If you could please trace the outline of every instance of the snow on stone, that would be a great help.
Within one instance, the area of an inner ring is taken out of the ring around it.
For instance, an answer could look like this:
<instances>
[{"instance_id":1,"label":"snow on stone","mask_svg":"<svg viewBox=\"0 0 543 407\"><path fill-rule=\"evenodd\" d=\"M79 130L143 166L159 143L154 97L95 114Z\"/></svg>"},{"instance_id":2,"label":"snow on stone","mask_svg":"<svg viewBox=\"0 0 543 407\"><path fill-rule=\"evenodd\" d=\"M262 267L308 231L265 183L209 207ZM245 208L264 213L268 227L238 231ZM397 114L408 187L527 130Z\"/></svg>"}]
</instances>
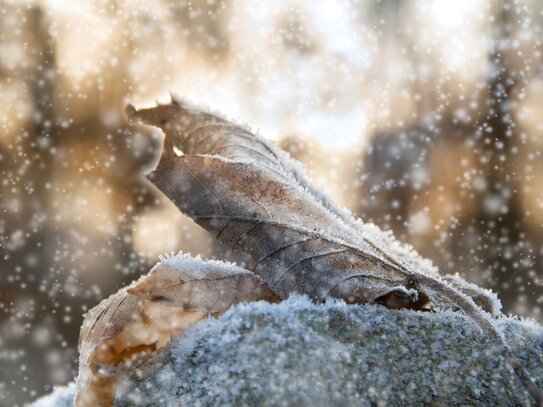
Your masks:
<instances>
[{"instance_id":1,"label":"snow on stone","mask_svg":"<svg viewBox=\"0 0 543 407\"><path fill-rule=\"evenodd\" d=\"M235 306L219 319L201 321L182 335L174 338L170 347L139 366L153 372L147 377L138 377L138 369L129 377L124 378L117 394L116 406L208 406L213 405L308 406L425 405L430 403L452 405L529 405L530 399L502 357L500 351L464 316L455 312L431 313L391 310L375 305L347 305L341 301L329 301L324 304L314 304L306 297L296 295L279 304L256 302ZM533 321L503 318L496 322L515 352L541 386L543 381L543 329ZM63 406L73 389L69 387L37 402L34 407Z\"/></svg>"}]
</instances>

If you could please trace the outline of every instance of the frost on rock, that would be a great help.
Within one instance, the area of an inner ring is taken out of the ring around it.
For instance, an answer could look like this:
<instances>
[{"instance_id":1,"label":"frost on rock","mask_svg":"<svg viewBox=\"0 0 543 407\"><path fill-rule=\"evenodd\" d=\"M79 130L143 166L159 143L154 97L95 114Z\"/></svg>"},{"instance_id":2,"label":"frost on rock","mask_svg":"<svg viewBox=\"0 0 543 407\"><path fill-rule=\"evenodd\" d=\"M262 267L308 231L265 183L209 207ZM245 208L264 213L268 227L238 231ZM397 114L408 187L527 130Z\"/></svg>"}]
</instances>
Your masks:
<instances>
[{"instance_id":1,"label":"frost on rock","mask_svg":"<svg viewBox=\"0 0 543 407\"><path fill-rule=\"evenodd\" d=\"M48 395L41 398L32 404L32 407L69 407L73 406L73 402L75 395L76 387L75 383L72 383L67 386L61 386L55 387L52 393Z\"/></svg>"},{"instance_id":2,"label":"frost on rock","mask_svg":"<svg viewBox=\"0 0 543 407\"><path fill-rule=\"evenodd\" d=\"M377 305L347 305L340 301L330 301L322 305L312 303L307 297L293 296L281 303L254 302L235 306L217 320L204 320L173 339L169 346L140 363L141 370L134 369L119 381L114 406L233 406L248 405L271 406L331 406L404 405L530 405L531 399L511 371L499 350L462 314L453 312L433 313L391 310ZM504 317L496 322L515 352L541 387L543 383L543 330L537 324ZM50 404L40 401L35 406L64 406L57 395ZM151 372L148 376L138 377L138 370ZM70 388L64 392L74 394Z\"/></svg>"}]
</instances>

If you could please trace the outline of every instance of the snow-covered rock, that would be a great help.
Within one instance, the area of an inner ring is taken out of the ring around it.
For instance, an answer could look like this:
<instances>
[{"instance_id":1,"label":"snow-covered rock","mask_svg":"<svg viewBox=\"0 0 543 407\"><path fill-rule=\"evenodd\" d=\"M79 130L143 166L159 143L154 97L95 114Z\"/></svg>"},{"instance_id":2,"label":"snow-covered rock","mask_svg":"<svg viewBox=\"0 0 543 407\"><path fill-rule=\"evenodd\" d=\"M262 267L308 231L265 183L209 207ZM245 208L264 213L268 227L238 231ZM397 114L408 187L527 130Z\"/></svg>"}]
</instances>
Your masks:
<instances>
[{"instance_id":1,"label":"snow-covered rock","mask_svg":"<svg viewBox=\"0 0 543 407\"><path fill-rule=\"evenodd\" d=\"M236 306L217 320L205 320L195 325L183 335L173 338L171 345L147 360L118 386L116 405L175 406L352 406L378 405L529 405L531 400L501 355L501 350L487 339L471 321L460 313L446 312L440 314L388 309L375 305L350 305L337 301L316 305L300 295L278 304L259 302ZM505 318L497 322L515 353L537 381L543 388L543 328L532 322ZM55 392L48 400L42 398L40 406L69 406L67 400L74 390L72 386ZM152 374L139 378L139 373L151 369Z\"/></svg>"}]
</instances>

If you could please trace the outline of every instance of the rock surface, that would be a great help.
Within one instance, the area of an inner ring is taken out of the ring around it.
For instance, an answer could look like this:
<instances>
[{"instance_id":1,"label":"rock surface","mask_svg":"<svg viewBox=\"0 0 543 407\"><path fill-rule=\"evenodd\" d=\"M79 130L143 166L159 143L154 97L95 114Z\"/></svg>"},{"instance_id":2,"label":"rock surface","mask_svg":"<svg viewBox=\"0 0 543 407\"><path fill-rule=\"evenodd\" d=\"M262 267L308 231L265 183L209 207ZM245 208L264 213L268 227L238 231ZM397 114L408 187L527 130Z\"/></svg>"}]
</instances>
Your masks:
<instances>
[{"instance_id":1,"label":"rock surface","mask_svg":"<svg viewBox=\"0 0 543 407\"><path fill-rule=\"evenodd\" d=\"M173 338L171 345L147 360L118 386L116 405L175 406L347 406L386 405L493 405L497 406L530 405L532 401L501 356L501 351L485 337L471 321L459 313L445 312L438 314L391 310L375 305L348 305L334 300L322 305L313 304L306 297L294 296L280 304L252 303L234 307L219 319L202 321L181 336ZM496 321L517 356L543 388L543 329L534 322L506 318ZM74 390L72 386L57 391L34 406L69 406ZM139 377L143 371L152 373Z\"/></svg>"}]
</instances>

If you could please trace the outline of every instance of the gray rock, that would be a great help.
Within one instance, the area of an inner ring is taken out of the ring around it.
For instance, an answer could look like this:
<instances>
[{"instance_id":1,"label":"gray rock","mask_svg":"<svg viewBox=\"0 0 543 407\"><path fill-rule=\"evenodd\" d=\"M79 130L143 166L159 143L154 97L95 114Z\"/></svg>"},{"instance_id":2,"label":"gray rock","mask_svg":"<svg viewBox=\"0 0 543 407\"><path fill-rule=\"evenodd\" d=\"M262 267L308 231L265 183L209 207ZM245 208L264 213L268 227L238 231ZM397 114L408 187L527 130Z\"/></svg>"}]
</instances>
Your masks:
<instances>
[{"instance_id":1,"label":"gray rock","mask_svg":"<svg viewBox=\"0 0 543 407\"><path fill-rule=\"evenodd\" d=\"M335 301L320 305L311 303L306 297L295 296L280 304L253 303L236 306L219 319L200 322L181 336L174 338L171 345L133 369L130 377L122 377L115 404L119 406L356 406L385 405L490 405L497 406L530 405L531 400L501 355L500 349L490 342L468 318L456 312L431 313L391 310L375 305L349 305ZM539 388L543 387L543 329L534 322L504 318L496 321L521 362L538 382Z\"/></svg>"}]
</instances>

